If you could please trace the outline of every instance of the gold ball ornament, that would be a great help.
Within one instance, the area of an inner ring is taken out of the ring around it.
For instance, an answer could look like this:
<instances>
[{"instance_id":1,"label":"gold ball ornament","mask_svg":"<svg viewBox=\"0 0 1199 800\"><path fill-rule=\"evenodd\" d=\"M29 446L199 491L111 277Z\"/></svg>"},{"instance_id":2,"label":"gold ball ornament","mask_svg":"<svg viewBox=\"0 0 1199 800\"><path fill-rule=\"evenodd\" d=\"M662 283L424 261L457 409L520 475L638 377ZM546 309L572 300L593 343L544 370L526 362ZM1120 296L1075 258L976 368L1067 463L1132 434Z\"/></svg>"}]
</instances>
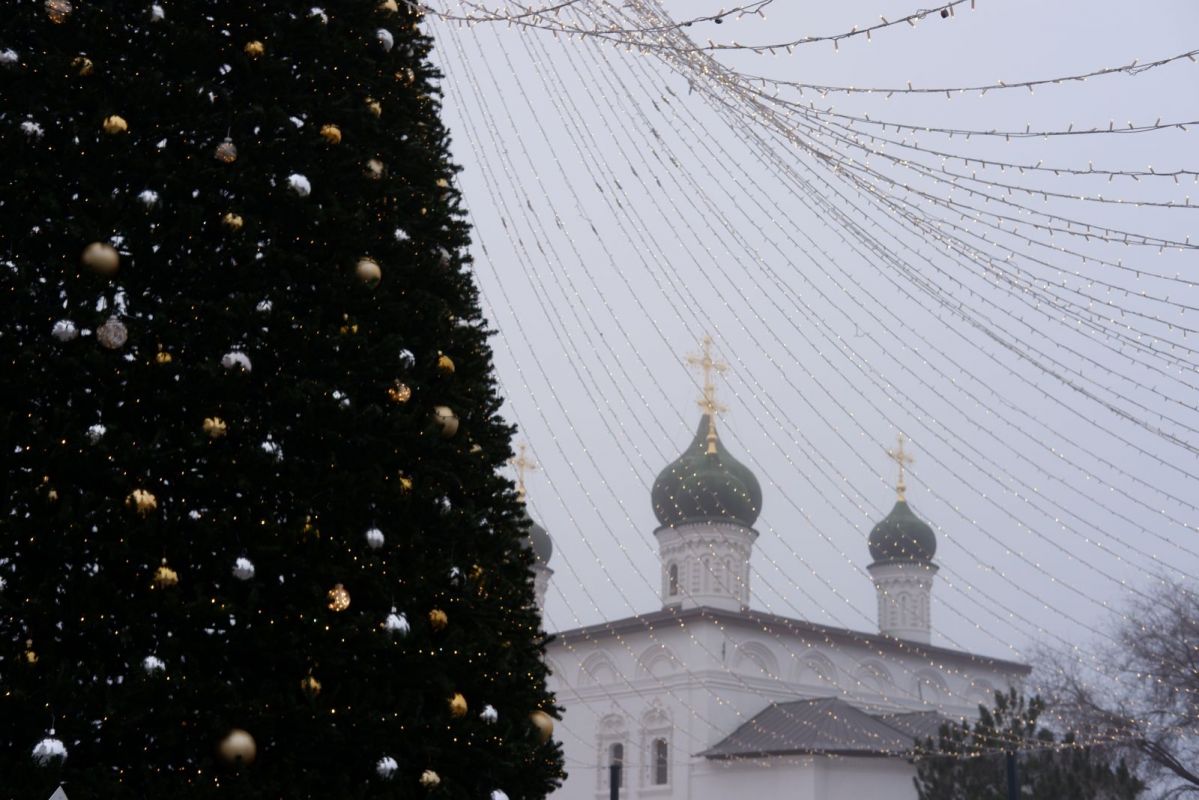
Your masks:
<instances>
[{"instance_id":1,"label":"gold ball ornament","mask_svg":"<svg viewBox=\"0 0 1199 800\"><path fill-rule=\"evenodd\" d=\"M241 230L244 225L244 220L242 216L234 212L227 212L222 219L223 225L230 230L235 232Z\"/></svg>"},{"instance_id":2,"label":"gold ball ornament","mask_svg":"<svg viewBox=\"0 0 1199 800\"><path fill-rule=\"evenodd\" d=\"M366 105L369 112L377 118L381 116L383 108L380 102L372 98L366 98Z\"/></svg>"},{"instance_id":3,"label":"gold ball ornament","mask_svg":"<svg viewBox=\"0 0 1199 800\"><path fill-rule=\"evenodd\" d=\"M342 134L338 126L331 124L325 124L320 130L320 135L327 143L335 145L340 143L342 139Z\"/></svg>"},{"instance_id":4,"label":"gold ball ornament","mask_svg":"<svg viewBox=\"0 0 1199 800\"><path fill-rule=\"evenodd\" d=\"M454 374L455 370L455 365L452 359L443 353L439 353L437 366L440 373L444 376L450 376Z\"/></svg>"},{"instance_id":5,"label":"gold ball ornament","mask_svg":"<svg viewBox=\"0 0 1199 800\"><path fill-rule=\"evenodd\" d=\"M136 511L139 516L146 516L157 509L157 502L156 497L152 492L141 489L134 489L126 499L126 505Z\"/></svg>"},{"instance_id":6,"label":"gold ball ornament","mask_svg":"<svg viewBox=\"0 0 1199 800\"><path fill-rule=\"evenodd\" d=\"M252 735L240 728L232 728L218 744L218 753L221 759L228 764L238 766L252 764L256 757L257 751L256 743Z\"/></svg>"},{"instance_id":7,"label":"gold ball ornament","mask_svg":"<svg viewBox=\"0 0 1199 800\"><path fill-rule=\"evenodd\" d=\"M125 119L119 115L111 115L103 119L102 128L105 133L111 135L117 135L125 133L128 129L128 125Z\"/></svg>"},{"instance_id":8,"label":"gold ball ornament","mask_svg":"<svg viewBox=\"0 0 1199 800\"><path fill-rule=\"evenodd\" d=\"M86 77L91 76L94 72L94 64L91 59L84 56L78 56L72 60L71 65L78 75L82 77Z\"/></svg>"},{"instance_id":9,"label":"gold ball ornament","mask_svg":"<svg viewBox=\"0 0 1199 800\"><path fill-rule=\"evenodd\" d=\"M328 606L329 609L335 612L342 612L348 609L351 602L350 594L345 588L343 584L339 583L327 592Z\"/></svg>"},{"instance_id":10,"label":"gold ball ornament","mask_svg":"<svg viewBox=\"0 0 1199 800\"><path fill-rule=\"evenodd\" d=\"M433 407L433 417L440 430L441 434L443 438L451 438L456 435L459 427L459 419L455 412L447 406L441 405Z\"/></svg>"},{"instance_id":11,"label":"gold ball ornament","mask_svg":"<svg viewBox=\"0 0 1199 800\"><path fill-rule=\"evenodd\" d=\"M412 392L411 388L397 379L388 390L388 394L389 400L393 403L402 405L408 402L411 398Z\"/></svg>"},{"instance_id":12,"label":"gold ball ornament","mask_svg":"<svg viewBox=\"0 0 1199 800\"><path fill-rule=\"evenodd\" d=\"M539 709L534 711L530 715L530 720L536 730L539 742L543 744L547 742L552 737L554 728L553 718L542 710Z\"/></svg>"},{"instance_id":13,"label":"gold ball ornament","mask_svg":"<svg viewBox=\"0 0 1199 800\"><path fill-rule=\"evenodd\" d=\"M172 355L168 351L160 350L155 354L155 362L160 365L166 365L172 363L173 359Z\"/></svg>"},{"instance_id":14,"label":"gold ball ornament","mask_svg":"<svg viewBox=\"0 0 1199 800\"><path fill-rule=\"evenodd\" d=\"M370 289L374 289L380 283L382 275L381 268L377 262L368 257L363 257L357 263L355 272L359 280Z\"/></svg>"},{"instance_id":15,"label":"gold ball ornament","mask_svg":"<svg viewBox=\"0 0 1199 800\"><path fill-rule=\"evenodd\" d=\"M74 12L73 4L68 0L45 0L44 8L50 20L56 24L62 24Z\"/></svg>"},{"instance_id":16,"label":"gold ball ornament","mask_svg":"<svg viewBox=\"0 0 1199 800\"><path fill-rule=\"evenodd\" d=\"M33 643L31 639L26 639L25 646L24 657L27 664L34 665L38 663L38 655L33 649Z\"/></svg>"},{"instance_id":17,"label":"gold ball ornament","mask_svg":"<svg viewBox=\"0 0 1199 800\"><path fill-rule=\"evenodd\" d=\"M153 587L163 589L172 587L178 584L179 580L178 574L168 566L165 558L162 563L156 570L153 579Z\"/></svg>"},{"instance_id":18,"label":"gold ball ornament","mask_svg":"<svg viewBox=\"0 0 1199 800\"><path fill-rule=\"evenodd\" d=\"M213 439L223 438L227 433L227 425L220 417L210 417L203 420L203 429L206 435Z\"/></svg>"},{"instance_id":19,"label":"gold ball ornament","mask_svg":"<svg viewBox=\"0 0 1199 800\"><path fill-rule=\"evenodd\" d=\"M427 789L432 789L440 785L441 780L438 774L432 770L426 770L422 772L419 781L421 786Z\"/></svg>"},{"instance_id":20,"label":"gold ball ornament","mask_svg":"<svg viewBox=\"0 0 1199 800\"><path fill-rule=\"evenodd\" d=\"M398 12L398 5L396 0L385 0L377 6L377 10L384 13L394 13Z\"/></svg>"},{"instance_id":21,"label":"gold ball ornament","mask_svg":"<svg viewBox=\"0 0 1199 800\"><path fill-rule=\"evenodd\" d=\"M448 625L448 616L443 610L435 608L429 612L428 617L431 626L434 631L443 631Z\"/></svg>"},{"instance_id":22,"label":"gold ball ornament","mask_svg":"<svg viewBox=\"0 0 1199 800\"><path fill-rule=\"evenodd\" d=\"M263 42L258 40L247 42L243 49L246 55L254 59L261 57L265 52L265 46Z\"/></svg>"},{"instance_id":23,"label":"gold ball ornament","mask_svg":"<svg viewBox=\"0 0 1199 800\"><path fill-rule=\"evenodd\" d=\"M87 245L81 253L81 263L90 270L104 277L112 277L118 270L120 263L120 257L115 248L106 243L97 241Z\"/></svg>"},{"instance_id":24,"label":"gold ball ornament","mask_svg":"<svg viewBox=\"0 0 1199 800\"><path fill-rule=\"evenodd\" d=\"M449 709L451 717L458 719L464 717L468 712L468 705L464 696L460 693L454 693L448 701Z\"/></svg>"},{"instance_id":25,"label":"gold ball ornament","mask_svg":"<svg viewBox=\"0 0 1199 800\"><path fill-rule=\"evenodd\" d=\"M322 684L310 672L300 683L301 689L304 694L310 698L314 698L319 695L322 689Z\"/></svg>"},{"instance_id":26,"label":"gold ball ornament","mask_svg":"<svg viewBox=\"0 0 1199 800\"><path fill-rule=\"evenodd\" d=\"M401 474L399 477L399 482L402 493L408 493L412 491L414 485L412 479L405 475Z\"/></svg>"},{"instance_id":27,"label":"gold ball ornament","mask_svg":"<svg viewBox=\"0 0 1199 800\"><path fill-rule=\"evenodd\" d=\"M236 147L230 138L227 138L217 146L214 151L214 156L217 160L227 164L235 162L238 156L238 152Z\"/></svg>"}]
</instances>

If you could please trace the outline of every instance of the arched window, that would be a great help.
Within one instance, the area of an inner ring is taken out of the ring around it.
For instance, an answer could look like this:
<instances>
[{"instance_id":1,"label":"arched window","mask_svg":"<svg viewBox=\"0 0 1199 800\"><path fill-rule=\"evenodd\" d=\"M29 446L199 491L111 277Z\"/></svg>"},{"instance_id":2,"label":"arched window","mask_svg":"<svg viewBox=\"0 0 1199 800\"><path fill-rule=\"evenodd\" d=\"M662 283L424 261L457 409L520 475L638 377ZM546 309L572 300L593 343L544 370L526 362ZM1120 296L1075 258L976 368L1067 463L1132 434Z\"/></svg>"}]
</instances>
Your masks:
<instances>
[{"instance_id":1,"label":"arched window","mask_svg":"<svg viewBox=\"0 0 1199 800\"><path fill-rule=\"evenodd\" d=\"M622 743L614 743L609 746L608 761L609 773L611 782L618 789L623 787L623 764L624 748Z\"/></svg>"},{"instance_id":2,"label":"arched window","mask_svg":"<svg viewBox=\"0 0 1199 800\"><path fill-rule=\"evenodd\" d=\"M668 744L666 738L657 738L653 740L652 747L653 770L652 783L659 786L668 784L669 770L669 759Z\"/></svg>"},{"instance_id":3,"label":"arched window","mask_svg":"<svg viewBox=\"0 0 1199 800\"><path fill-rule=\"evenodd\" d=\"M668 571L668 592L669 596L677 596L679 592L679 587L678 564L670 564Z\"/></svg>"}]
</instances>

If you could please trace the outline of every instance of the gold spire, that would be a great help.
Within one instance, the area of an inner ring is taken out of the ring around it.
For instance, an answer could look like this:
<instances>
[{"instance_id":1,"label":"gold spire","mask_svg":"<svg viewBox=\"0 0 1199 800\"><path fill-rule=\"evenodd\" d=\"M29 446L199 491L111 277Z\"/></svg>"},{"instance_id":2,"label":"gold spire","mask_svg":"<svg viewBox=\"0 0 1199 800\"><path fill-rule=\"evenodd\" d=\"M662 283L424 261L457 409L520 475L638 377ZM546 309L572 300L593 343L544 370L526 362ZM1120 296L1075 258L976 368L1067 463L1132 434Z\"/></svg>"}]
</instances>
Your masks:
<instances>
[{"instance_id":1,"label":"gold spire","mask_svg":"<svg viewBox=\"0 0 1199 800\"><path fill-rule=\"evenodd\" d=\"M688 364L701 370L703 374L702 394L698 404L708 417L707 454L716 454L716 443L717 439L715 419L717 414L728 410L716 400L713 373L723 374L729 368L727 363L713 359L711 353L712 338L706 334L701 341L702 355L689 355L685 358Z\"/></svg>"},{"instance_id":2,"label":"gold spire","mask_svg":"<svg viewBox=\"0 0 1199 800\"><path fill-rule=\"evenodd\" d=\"M897 440L897 449L887 451L888 456L898 464L898 479L896 484L897 500L906 502L905 465L913 463L914 459L904 449L905 438L903 434L899 432Z\"/></svg>"},{"instance_id":3,"label":"gold spire","mask_svg":"<svg viewBox=\"0 0 1199 800\"><path fill-rule=\"evenodd\" d=\"M523 502L526 497L526 489L525 480L527 473L538 469L538 464L526 455L527 446L524 442L518 444L518 455L510 459L509 463L515 468L517 476L517 489L518 495Z\"/></svg>"}]
</instances>

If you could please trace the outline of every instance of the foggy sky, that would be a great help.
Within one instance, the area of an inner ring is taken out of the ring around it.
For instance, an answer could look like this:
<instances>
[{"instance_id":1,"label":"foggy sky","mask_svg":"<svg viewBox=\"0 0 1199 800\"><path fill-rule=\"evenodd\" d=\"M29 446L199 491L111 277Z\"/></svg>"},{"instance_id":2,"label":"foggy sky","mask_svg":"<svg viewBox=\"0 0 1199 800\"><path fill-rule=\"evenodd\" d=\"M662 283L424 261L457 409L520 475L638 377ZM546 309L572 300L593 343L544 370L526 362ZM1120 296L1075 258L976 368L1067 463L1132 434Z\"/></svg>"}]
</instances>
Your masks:
<instances>
[{"instance_id":1,"label":"foggy sky","mask_svg":"<svg viewBox=\"0 0 1199 800\"><path fill-rule=\"evenodd\" d=\"M908 500L938 534L933 642L1021 660L1036 643L1094 645L1130 585L1145 589L1157 574L1194 574L1199 564L1193 513L1155 489L1195 498L1195 456L1103 408L905 287L903 276L849 247L838 224L804 198L677 74L649 55L497 25L462 27L431 20L460 183L474 229L473 251L509 418L542 468L528 480L531 511L555 540L545 628L552 631L658 609L658 563L649 490L655 476L689 442L699 414L697 377L683 362L708 332L730 368L718 392L729 409L718 424L727 449L756 472L765 493L751 580L755 608L865 631L876 629L865 536L894 503L894 465L885 455L900 430L914 441ZM979 0L977 9L840 43L802 46L791 56L723 55L725 62L756 74L828 84L946 86L1049 77L1171 55L1193 48L1199 8L1187 0L1143 4ZM1136 77L1118 75L1078 84L953 97L828 96L818 105L873 118L965 128L1045 129L1199 118L1199 65L1186 62ZM1164 380L937 256L930 243L927 257L962 283L904 253L924 277L1044 351L1145 406L1143 419L1197 440L1155 416L1160 411L1194 426L1193 399ZM1011 141L920 135L916 141L973 157L1123 169L1196 167L1194 132ZM690 28L694 39L759 41L838 32L916 10L903 2L821 4L780 1L760 20ZM1031 205L1123 229L1184 239L1192 230L1195 211L1037 201ZM1146 182L1036 178L990 171L992 179L1127 198L1181 199L1194 188ZM1082 249L1161 273L1196 274L1193 255L1108 245ZM1088 271L1123 288L1164 293L1162 284L1059 255L1041 254L1065 272L1045 274L1085 288L1071 273ZM831 179L812 158L775 141L800 174ZM671 6L678 15L696 16L719 7L692 1ZM1185 341L1163 323L1136 320L1166 341ZM1157 313L1161 308L1109 290L1111 301ZM1173 283L1170 298L1197 304L1199 292ZM892 220L874 232L914 239Z\"/></svg>"}]
</instances>

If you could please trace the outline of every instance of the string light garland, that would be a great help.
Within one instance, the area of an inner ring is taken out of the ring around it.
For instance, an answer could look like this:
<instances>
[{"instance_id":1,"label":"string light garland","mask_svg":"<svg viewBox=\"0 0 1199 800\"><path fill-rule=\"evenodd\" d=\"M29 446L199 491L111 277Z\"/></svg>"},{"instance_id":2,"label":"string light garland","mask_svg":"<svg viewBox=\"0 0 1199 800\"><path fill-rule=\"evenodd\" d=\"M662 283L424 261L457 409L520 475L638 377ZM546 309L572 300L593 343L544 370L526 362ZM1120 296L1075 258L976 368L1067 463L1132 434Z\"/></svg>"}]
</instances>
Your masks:
<instances>
[{"instance_id":1,"label":"string light garland","mask_svg":"<svg viewBox=\"0 0 1199 800\"><path fill-rule=\"evenodd\" d=\"M1105 175L1108 180L1117 176L1125 175L1125 173L1121 173L1120 170L1105 170L1102 168L1096 169L1092 166L1088 166L1086 170L1072 168L1073 170L1072 174L1087 176ZM566 345L566 349L581 356L594 349L594 343L583 344L581 348L579 342L586 342L586 338L580 338ZM1099 453L1091 451L1091 453L1087 453L1086 458L1093 458L1097 457L1100 459L1096 463L1103 469L1109 471L1109 474L1119 474L1119 464L1114 464L1103 457L1098 455ZM1043 164L1033 164L1031 163L1027 165L1031 168L1029 172L1035 172L1047 175L1052 175L1052 169L1044 167ZM1181 178L1185 178L1189 175L1193 177L1193 173L1189 172L1189 170L1171 170L1174 174L1170 176L1170 181L1176 183ZM596 377L586 379L586 385L593 386L597 386L602 384L604 380L604 375L596 375ZM1104 488L1116 492L1129 492L1128 488L1118 485L1109 485L1109 483L1104 483ZM616 369L615 375L606 365L604 369L605 376L609 381L618 375L622 374L620 369ZM525 255L530 259L525 261L525 264L536 264L538 260L538 256L536 252L530 252ZM520 210L520 203L512 205L512 214L509 218L516 222L518 216L516 212ZM1150 487L1133 480L1132 483L1133 486L1144 486L1144 488L1150 488L1157 492L1163 491L1163 487ZM1159 174L1154 170L1144 170L1144 174L1145 178L1155 178ZM962 157L963 163L970 164L971 162L969 155L963 156L960 154L951 154L953 158ZM511 185L513 180L517 179L511 172L507 177L507 178L501 181L504 184ZM602 293L596 296L602 301L602 306L596 306L599 308L607 306L609 301ZM1185 356L1176 357L1176 363L1185 363ZM998 167L998 162L988 162L988 168ZM613 187L613 192L619 192L619 185ZM495 131L490 131L488 136L496 136ZM1036 625L1029 620L1025 620L1025 624ZM631 389L635 394L640 395L639 390ZM1013 405L1012 410L1015 411L1019 411L1019 409ZM977 164L981 162L977 157L974 163ZM1035 192L1027 192L1031 196L1035 196ZM559 229L561 229L562 222L558 220ZM1135 170L1129 170L1129 174L1135 173ZM621 366L616 362L613 368ZM609 391L615 387L609 384L609 385ZM1160 513L1168 513L1163 508ZM1162 172L1161 176L1166 176L1168 175ZM1150 505L1145 505L1146 509L1149 509ZM1171 207L1168 205L1164 205L1160 207ZM1184 505L1185 504L1185 500L1180 499ZM1000 399L997 397L993 396L993 399ZM1145 503L1145 501L1140 499L1141 503ZM526 226L523 230L529 230ZM935 297L935 295L928 295L931 297ZM629 384L629 386L636 386L633 384ZM540 184L540 179L538 179L538 184ZM1129 272L1134 272L1134 270L1129 270ZM579 291L577 287L574 291ZM997 615L1001 618L1002 614ZM1136 398L1133 395L1131 399ZM1114 473L1110 470L1116 470ZM1109 242L1112 243L1120 243L1118 242ZM579 482L584 483L581 479ZM529 200L521 200L525 202ZM1184 277L1181 281L1185 281ZM1111 368L1109 364L1107 368ZM559 403L562 401L554 401ZM525 431L529 431L527 427ZM1076 442L1073 446L1077 446ZM525 225L529 224L527 221ZM566 275L567 278L571 276ZM472 82L473 84L477 82Z\"/></svg>"},{"instance_id":2,"label":"string light garland","mask_svg":"<svg viewBox=\"0 0 1199 800\"><path fill-rule=\"evenodd\" d=\"M1198 49L1143 63L1138 59L1123 65L1097 69L1089 72L1023 81L1000 81L992 83L949 87L913 87L910 82L905 87L859 87L816 84L785 80L746 74L746 78L763 86L769 85L797 89L801 94L806 90L816 92L823 96L834 93L857 94L881 94L887 96L909 94L943 94L950 99L955 95L977 92L981 96L993 91L1016 89L1025 89L1032 92L1036 87L1081 82L1094 78L1120 74L1133 76L1184 60L1197 63Z\"/></svg>"}]
</instances>

